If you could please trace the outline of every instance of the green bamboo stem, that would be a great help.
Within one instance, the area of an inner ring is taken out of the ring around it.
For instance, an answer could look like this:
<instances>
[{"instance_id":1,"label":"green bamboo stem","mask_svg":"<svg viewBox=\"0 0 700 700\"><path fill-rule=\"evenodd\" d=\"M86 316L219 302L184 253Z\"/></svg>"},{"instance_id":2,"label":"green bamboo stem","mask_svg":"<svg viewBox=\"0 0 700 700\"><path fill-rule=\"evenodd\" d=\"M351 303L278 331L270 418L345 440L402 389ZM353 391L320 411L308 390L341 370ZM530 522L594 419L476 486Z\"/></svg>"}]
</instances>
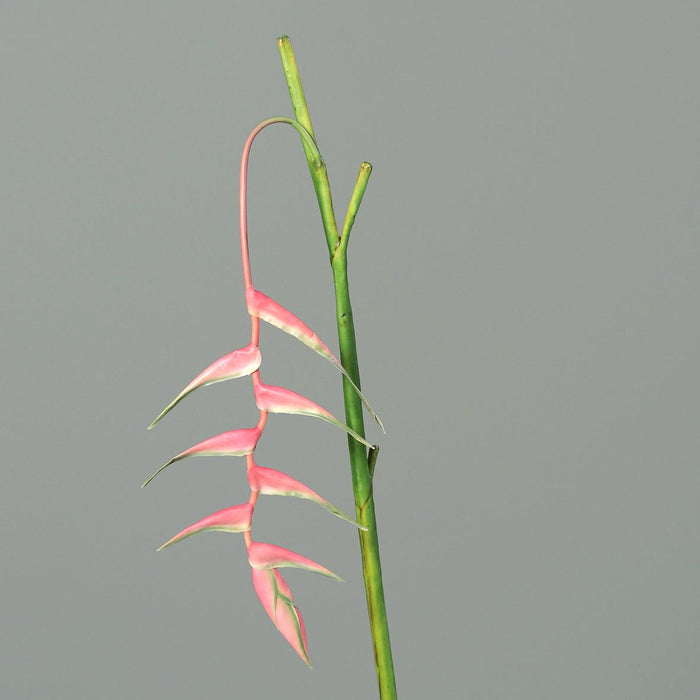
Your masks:
<instances>
[{"instance_id":1,"label":"green bamboo stem","mask_svg":"<svg viewBox=\"0 0 700 700\"><path fill-rule=\"evenodd\" d=\"M322 160L316 159L312 150L307 143L303 142L309 168L320 210L330 256L337 246L340 237L338 233L326 167ZM278 38L277 43L282 60L282 64L296 119L315 140L315 135L312 126L295 58L289 37L283 36Z\"/></svg>"},{"instance_id":2,"label":"green bamboo stem","mask_svg":"<svg viewBox=\"0 0 700 700\"><path fill-rule=\"evenodd\" d=\"M372 482L378 448L371 449L369 457L364 446L353 438L349 438L348 443L357 522L366 527L367 531L359 531L360 545L370 627L374 649L375 664L381 700L396 700L397 696L383 587ZM360 378L354 325L349 293L347 270L347 242L371 172L371 164L363 163L350 201L341 237L338 233L325 166L319 168L319 161L305 142L305 150L318 201L331 260L336 300L336 312L341 362L355 383L360 387ZM277 42L290 95L296 118L313 137L314 134L296 62L289 37L281 36ZM365 437L362 403L349 382L344 377L343 387L346 423L356 432Z\"/></svg>"}]
</instances>

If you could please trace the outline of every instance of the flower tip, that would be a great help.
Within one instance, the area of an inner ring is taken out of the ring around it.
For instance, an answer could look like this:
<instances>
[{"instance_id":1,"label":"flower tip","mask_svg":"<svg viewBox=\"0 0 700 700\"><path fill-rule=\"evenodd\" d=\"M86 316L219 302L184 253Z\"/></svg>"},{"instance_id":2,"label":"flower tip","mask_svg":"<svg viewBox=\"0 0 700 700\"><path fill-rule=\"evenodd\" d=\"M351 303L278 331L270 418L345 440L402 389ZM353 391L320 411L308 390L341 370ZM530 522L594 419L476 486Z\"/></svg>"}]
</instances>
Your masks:
<instances>
[{"instance_id":1,"label":"flower tip","mask_svg":"<svg viewBox=\"0 0 700 700\"><path fill-rule=\"evenodd\" d=\"M151 475L142 483L140 488L145 488L155 477L160 470L159 468L159 470Z\"/></svg>"},{"instance_id":2,"label":"flower tip","mask_svg":"<svg viewBox=\"0 0 700 700\"><path fill-rule=\"evenodd\" d=\"M167 463L161 467L144 481L144 482L141 486L141 488L143 488L149 484L159 473L173 462L173 460L172 460Z\"/></svg>"},{"instance_id":3,"label":"flower tip","mask_svg":"<svg viewBox=\"0 0 700 700\"><path fill-rule=\"evenodd\" d=\"M151 423L147 426L147 430L152 430L161 420L169 411L174 405L174 402L173 402L156 416Z\"/></svg>"}]
</instances>

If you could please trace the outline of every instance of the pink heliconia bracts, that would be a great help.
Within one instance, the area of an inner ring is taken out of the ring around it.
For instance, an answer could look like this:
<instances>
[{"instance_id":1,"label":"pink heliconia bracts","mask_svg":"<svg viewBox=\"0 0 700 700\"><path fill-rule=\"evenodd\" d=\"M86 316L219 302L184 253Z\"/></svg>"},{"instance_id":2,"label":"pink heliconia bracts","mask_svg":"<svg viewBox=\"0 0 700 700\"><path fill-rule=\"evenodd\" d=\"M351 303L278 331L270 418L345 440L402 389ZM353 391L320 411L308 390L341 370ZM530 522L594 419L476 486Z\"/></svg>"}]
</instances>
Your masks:
<instances>
[{"instance_id":1,"label":"pink heliconia bracts","mask_svg":"<svg viewBox=\"0 0 700 700\"><path fill-rule=\"evenodd\" d=\"M348 427L319 405L299 394L281 387L264 384L260 378L261 355L259 345L259 325L262 320L290 334L330 362L344 375L382 429L382 423L338 359L318 335L294 315L271 298L256 290L252 283L247 237L246 194L248 158L253 139L265 126L279 120L272 119L258 125L247 139L241 160L240 200L241 204L241 247L246 303L251 322L251 340L249 344L226 354L195 377L161 412L148 428L153 427L184 398L197 388L251 374L255 397L260 416L256 427L232 430L200 442L173 457L145 481L144 486L165 468L177 461L193 456L245 456L249 485L251 490L249 502L222 509L184 529L159 548L165 548L190 536L204 531L223 531L243 534L251 567L254 588L264 608L279 631L304 661L309 664L306 634L301 615L295 605L290 589L277 568L282 567L302 568L337 580L342 580L330 570L314 561L279 546L253 541L251 533L255 504L260 494L294 496L316 502L334 514L360 527L356 522L308 487L282 472L255 465L253 455L270 413L288 413L314 416L339 427L365 446L373 447L365 438Z\"/></svg>"},{"instance_id":2,"label":"pink heliconia bracts","mask_svg":"<svg viewBox=\"0 0 700 700\"><path fill-rule=\"evenodd\" d=\"M244 456L252 453L263 430L256 428L251 429L239 429L226 432L212 437L191 447L172 458L162 466L147 479L141 487L148 485L162 470L176 462L191 456Z\"/></svg>"},{"instance_id":3,"label":"pink heliconia bracts","mask_svg":"<svg viewBox=\"0 0 700 700\"><path fill-rule=\"evenodd\" d=\"M243 348L236 350L221 357L195 377L163 410L147 428L152 429L161 419L185 397L197 388L232 379L249 375L258 369L261 363L261 354L259 348L251 343Z\"/></svg>"},{"instance_id":4,"label":"pink heliconia bracts","mask_svg":"<svg viewBox=\"0 0 700 700\"><path fill-rule=\"evenodd\" d=\"M369 412L385 433L385 429L381 420L340 362L328 347L304 322L272 299L251 286L246 289L246 300L249 313L253 316L261 319L296 338L333 364L345 377L358 395Z\"/></svg>"},{"instance_id":5,"label":"pink heliconia bracts","mask_svg":"<svg viewBox=\"0 0 700 700\"><path fill-rule=\"evenodd\" d=\"M320 505L334 515L351 523L362 529L366 529L331 503L303 483L280 471L260 466L254 463L248 468L248 480L251 490L266 495L291 496L312 501Z\"/></svg>"},{"instance_id":6,"label":"pink heliconia bracts","mask_svg":"<svg viewBox=\"0 0 700 700\"><path fill-rule=\"evenodd\" d=\"M257 542L252 542L248 548L249 563L253 568L267 570L282 567L300 568L324 575L338 581L343 580L333 572L312 560L287 549L272 544Z\"/></svg>"},{"instance_id":7,"label":"pink heliconia bracts","mask_svg":"<svg viewBox=\"0 0 700 700\"><path fill-rule=\"evenodd\" d=\"M238 533L250 531L253 511L253 506L249 502L220 510L204 518L183 530L161 546L158 550L159 551L192 535L207 531L220 531Z\"/></svg>"},{"instance_id":8,"label":"pink heliconia bracts","mask_svg":"<svg viewBox=\"0 0 700 700\"><path fill-rule=\"evenodd\" d=\"M270 570L262 570L251 568L253 583L255 591L269 617L283 636L310 668L306 633L301 613L296 607L289 588L281 574L276 569Z\"/></svg>"},{"instance_id":9,"label":"pink heliconia bracts","mask_svg":"<svg viewBox=\"0 0 700 700\"><path fill-rule=\"evenodd\" d=\"M317 334L313 331L296 316L272 299L251 286L245 292L248 311L250 315L261 319L296 338L313 350L330 361L334 364L340 364L338 360L327 345L321 341Z\"/></svg>"},{"instance_id":10,"label":"pink heliconia bracts","mask_svg":"<svg viewBox=\"0 0 700 700\"><path fill-rule=\"evenodd\" d=\"M326 410L309 399L282 387L262 384L261 382L254 382L254 389L257 407L261 410L273 413L299 414L316 417L339 427L348 433L354 438L368 447L372 447L371 443L367 442L364 438L336 418Z\"/></svg>"}]
</instances>

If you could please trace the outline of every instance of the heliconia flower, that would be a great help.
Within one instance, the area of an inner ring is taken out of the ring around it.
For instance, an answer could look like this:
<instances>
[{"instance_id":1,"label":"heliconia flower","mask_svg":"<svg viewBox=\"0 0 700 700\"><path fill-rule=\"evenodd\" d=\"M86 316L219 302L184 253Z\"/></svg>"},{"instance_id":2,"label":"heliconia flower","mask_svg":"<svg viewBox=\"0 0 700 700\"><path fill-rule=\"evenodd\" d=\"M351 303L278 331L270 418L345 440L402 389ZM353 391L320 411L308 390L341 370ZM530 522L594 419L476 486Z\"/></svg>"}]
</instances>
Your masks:
<instances>
[{"instance_id":1,"label":"heliconia flower","mask_svg":"<svg viewBox=\"0 0 700 700\"><path fill-rule=\"evenodd\" d=\"M319 418L336 426L345 431L358 441L371 448L372 444L345 424L340 421L325 409L309 399L301 395L282 387L271 385L266 385L259 381L254 383L254 389L256 404L259 409L273 413L283 413L307 415Z\"/></svg>"},{"instance_id":2,"label":"heliconia flower","mask_svg":"<svg viewBox=\"0 0 700 700\"><path fill-rule=\"evenodd\" d=\"M262 570L251 568L254 588L266 612L279 631L307 665L311 668L309 659L306 633L302 617L295 605L289 588L283 577L276 569Z\"/></svg>"},{"instance_id":3,"label":"heliconia flower","mask_svg":"<svg viewBox=\"0 0 700 700\"><path fill-rule=\"evenodd\" d=\"M226 355L217 360L198 375L170 402L148 427L150 431L160 420L186 396L197 388L209 385L230 379L246 376L251 374L259 368L261 363L261 354L259 348L253 344L249 344Z\"/></svg>"},{"instance_id":4,"label":"heliconia flower","mask_svg":"<svg viewBox=\"0 0 700 700\"><path fill-rule=\"evenodd\" d=\"M318 336L296 316L269 297L256 290L252 285L247 229L246 198L248 158L253 139L267 125L282 121L293 125L320 159L313 136L296 121L284 118L273 118L258 125L250 134L243 151L240 182L241 246L246 302L252 323L250 344L225 355L198 374L159 414L147 428L152 428L185 397L200 387L251 374L256 403L261 413L257 427L227 431L198 443L173 457L149 477L141 487L147 486L165 467L191 456L245 456L251 493L249 502L222 509L205 517L184 529L159 547L159 551L192 535L208 531L243 533L255 591L268 615L280 632L310 668L305 626L288 585L278 569L283 567L300 568L342 581L333 571L310 559L280 546L253 540L250 532L258 494L292 496L312 501L363 530L367 530L306 485L279 471L256 465L252 457L270 413L287 413L314 416L338 427L369 449L368 466L371 477L377 454L377 448L356 431L339 420L325 409L304 396L279 386L265 385L260 380L259 319L264 321L293 336L327 360L339 370L383 431L383 424L341 362ZM356 188L349 212L353 219L365 185Z\"/></svg>"},{"instance_id":5,"label":"heliconia flower","mask_svg":"<svg viewBox=\"0 0 700 700\"><path fill-rule=\"evenodd\" d=\"M282 472L254 464L248 471L248 479L251 490L267 495L290 496L310 500L320 505L336 516L349 522L363 530L368 529L361 525L300 481L294 479Z\"/></svg>"},{"instance_id":6,"label":"heliconia flower","mask_svg":"<svg viewBox=\"0 0 700 700\"><path fill-rule=\"evenodd\" d=\"M385 431L382 421L370 405L358 387L351 378L341 363L335 356L327 345L319 338L317 334L292 313L275 301L250 285L245 292L247 307L250 315L257 317L293 336L330 362L345 376L369 412L381 428L384 433Z\"/></svg>"},{"instance_id":7,"label":"heliconia flower","mask_svg":"<svg viewBox=\"0 0 700 700\"><path fill-rule=\"evenodd\" d=\"M318 573L338 581L343 580L330 570L317 563L290 550L271 544L259 542L252 542L248 548L249 563L254 569L268 570L280 567L286 567L299 568Z\"/></svg>"},{"instance_id":8,"label":"heliconia flower","mask_svg":"<svg viewBox=\"0 0 700 700\"><path fill-rule=\"evenodd\" d=\"M253 511L253 504L246 503L226 508L212 514L189 526L158 548L159 551L192 535L208 531L221 531L237 533L250 531Z\"/></svg>"},{"instance_id":9,"label":"heliconia flower","mask_svg":"<svg viewBox=\"0 0 700 700\"><path fill-rule=\"evenodd\" d=\"M225 432L210 438L191 447L172 458L156 471L142 484L142 488L146 486L164 469L175 462L194 455L205 456L244 456L253 452L261 433L260 428L240 429Z\"/></svg>"}]
</instances>

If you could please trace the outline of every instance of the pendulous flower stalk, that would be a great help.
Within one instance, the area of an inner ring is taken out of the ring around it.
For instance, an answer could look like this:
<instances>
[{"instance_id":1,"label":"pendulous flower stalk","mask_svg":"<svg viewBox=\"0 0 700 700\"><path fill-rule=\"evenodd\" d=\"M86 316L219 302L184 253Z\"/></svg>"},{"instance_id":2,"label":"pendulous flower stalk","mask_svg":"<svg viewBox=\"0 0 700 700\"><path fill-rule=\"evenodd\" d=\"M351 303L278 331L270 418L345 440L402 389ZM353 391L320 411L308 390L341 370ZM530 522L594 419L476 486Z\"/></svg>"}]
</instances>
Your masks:
<instances>
[{"instance_id":1,"label":"pendulous flower stalk","mask_svg":"<svg viewBox=\"0 0 700 700\"><path fill-rule=\"evenodd\" d=\"M222 509L185 528L161 546L160 550L201 532L220 531L243 534L256 593L266 611L279 631L305 662L309 664L307 639L302 617L278 568L287 567L300 568L342 581L336 574L314 561L277 545L254 541L251 533L256 502L260 494L293 496L316 502L333 514L366 531L366 526L359 524L305 485L282 472L256 465L254 454L270 413L286 413L313 416L343 429L362 446L373 447L364 437L311 400L286 388L264 384L260 377L261 357L259 325L262 320L292 335L334 365L348 380L360 399L383 430L382 423L341 363L326 344L296 316L253 286L249 252L247 218L247 172L251 146L257 134L273 123L285 123L297 130L308 148L322 164L322 160L311 135L295 120L277 117L262 122L252 130L245 143L241 160L240 181L240 242L246 304L251 323L251 343L221 357L195 377L161 412L148 427L152 428L183 399L198 388L244 376L251 376L259 418L256 427L234 429L204 440L174 456L144 482L144 487L167 467L178 461L195 456L245 456L250 494L248 502Z\"/></svg>"}]
</instances>

